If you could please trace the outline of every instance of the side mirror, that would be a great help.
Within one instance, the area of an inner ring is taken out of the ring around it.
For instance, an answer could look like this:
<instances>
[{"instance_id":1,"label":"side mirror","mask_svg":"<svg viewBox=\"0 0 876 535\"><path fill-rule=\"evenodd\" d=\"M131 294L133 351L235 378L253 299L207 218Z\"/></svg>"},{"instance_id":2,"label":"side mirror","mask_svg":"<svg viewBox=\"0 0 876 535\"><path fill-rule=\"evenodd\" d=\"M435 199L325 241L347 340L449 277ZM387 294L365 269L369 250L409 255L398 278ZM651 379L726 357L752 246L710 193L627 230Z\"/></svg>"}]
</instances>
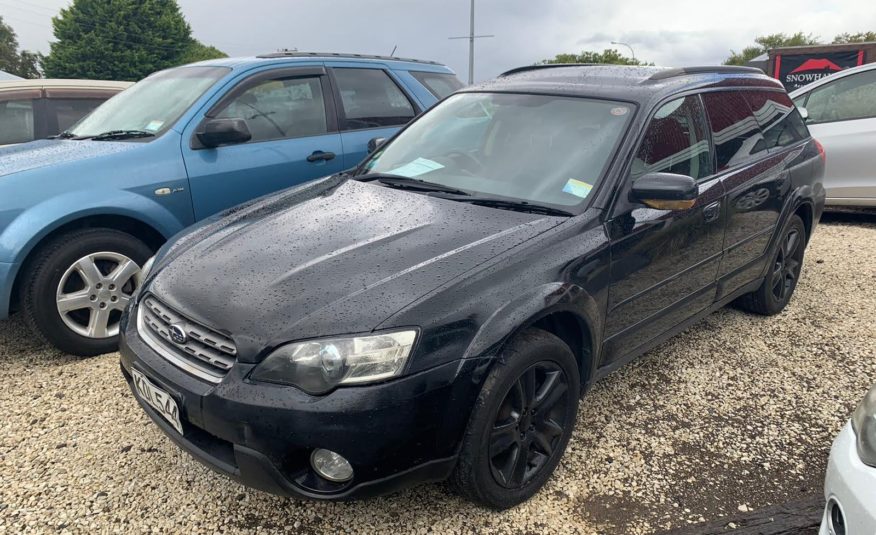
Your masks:
<instances>
[{"instance_id":1,"label":"side mirror","mask_svg":"<svg viewBox=\"0 0 876 535\"><path fill-rule=\"evenodd\" d=\"M797 107L798 111L804 122L809 120L809 115L808 110L804 107Z\"/></svg>"},{"instance_id":2,"label":"side mirror","mask_svg":"<svg viewBox=\"0 0 876 535\"><path fill-rule=\"evenodd\" d=\"M685 210L693 207L699 194L699 190L695 180L689 176L670 173L647 173L634 181L630 195L632 200L643 203L652 208L664 210Z\"/></svg>"},{"instance_id":3,"label":"side mirror","mask_svg":"<svg viewBox=\"0 0 876 535\"><path fill-rule=\"evenodd\" d=\"M381 137L376 137L368 141L367 148L368 153L370 154L374 152L382 146L385 142L387 138Z\"/></svg>"},{"instance_id":4,"label":"side mirror","mask_svg":"<svg viewBox=\"0 0 876 535\"><path fill-rule=\"evenodd\" d=\"M245 120L237 118L212 118L205 121L196 132L195 135L204 147L211 148L224 145L244 143L250 140L252 136Z\"/></svg>"}]
</instances>

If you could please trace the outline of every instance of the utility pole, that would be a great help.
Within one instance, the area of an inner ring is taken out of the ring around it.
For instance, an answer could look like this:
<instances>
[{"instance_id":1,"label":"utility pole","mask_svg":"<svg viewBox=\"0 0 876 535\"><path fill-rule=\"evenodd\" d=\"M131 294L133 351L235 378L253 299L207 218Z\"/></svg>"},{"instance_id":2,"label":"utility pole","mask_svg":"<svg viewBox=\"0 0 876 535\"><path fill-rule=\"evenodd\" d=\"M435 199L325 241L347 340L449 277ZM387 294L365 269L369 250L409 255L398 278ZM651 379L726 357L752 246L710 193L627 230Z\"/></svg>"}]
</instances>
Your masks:
<instances>
[{"instance_id":1,"label":"utility pole","mask_svg":"<svg viewBox=\"0 0 876 535\"><path fill-rule=\"evenodd\" d=\"M475 0L471 0L470 25L470 32L468 36L450 37L451 40L458 39L469 39L469 63L468 84L471 85L474 81L474 45L475 39L482 38L491 38L495 35L475 35Z\"/></svg>"}]
</instances>

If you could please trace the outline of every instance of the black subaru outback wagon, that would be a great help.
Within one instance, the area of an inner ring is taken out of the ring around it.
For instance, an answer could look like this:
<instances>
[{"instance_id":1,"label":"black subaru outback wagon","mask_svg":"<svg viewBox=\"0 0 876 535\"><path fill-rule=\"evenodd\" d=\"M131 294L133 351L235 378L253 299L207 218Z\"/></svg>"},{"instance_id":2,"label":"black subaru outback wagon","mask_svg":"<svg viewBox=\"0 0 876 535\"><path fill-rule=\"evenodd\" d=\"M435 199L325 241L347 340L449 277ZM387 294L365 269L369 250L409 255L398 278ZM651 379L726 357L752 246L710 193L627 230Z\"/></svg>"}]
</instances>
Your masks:
<instances>
[{"instance_id":1,"label":"black subaru outback wagon","mask_svg":"<svg viewBox=\"0 0 876 535\"><path fill-rule=\"evenodd\" d=\"M822 213L824 154L779 83L752 69L723 67L673 69L595 66L537 66L513 70L490 82L456 92L377 149L356 170L253 201L194 227L159 252L121 327L122 370L141 405L159 427L197 459L247 485L283 495L339 500L384 493L421 481L449 479L462 494L491 508L507 508L532 496L553 473L573 431L580 396L601 377L731 301L756 314L776 314L786 306L800 277L804 249Z\"/></svg>"}]
</instances>

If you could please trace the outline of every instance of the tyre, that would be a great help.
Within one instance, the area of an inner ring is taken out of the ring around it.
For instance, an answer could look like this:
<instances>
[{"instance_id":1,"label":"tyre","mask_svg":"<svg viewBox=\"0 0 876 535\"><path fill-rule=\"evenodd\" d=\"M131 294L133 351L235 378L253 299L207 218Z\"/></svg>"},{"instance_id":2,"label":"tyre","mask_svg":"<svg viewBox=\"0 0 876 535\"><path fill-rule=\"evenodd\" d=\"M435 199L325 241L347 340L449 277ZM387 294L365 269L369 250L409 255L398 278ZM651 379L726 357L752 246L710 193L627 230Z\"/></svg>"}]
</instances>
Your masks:
<instances>
[{"instance_id":1,"label":"tyre","mask_svg":"<svg viewBox=\"0 0 876 535\"><path fill-rule=\"evenodd\" d=\"M135 237L123 232L109 229L85 229L58 236L38 250L25 269L20 291L20 300L24 319L33 332L62 351L79 356L92 356L115 351L118 346L119 319L129 300L140 284L140 268L152 254L151 248Z\"/></svg>"},{"instance_id":2,"label":"tyre","mask_svg":"<svg viewBox=\"0 0 876 535\"><path fill-rule=\"evenodd\" d=\"M514 506L530 498L545 484L557 466L571 436L576 418L580 387L578 365L570 348L558 337L539 329L529 329L520 334L503 350L500 361L493 366L476 401L462 444L458 462L449 482L457 492L471 500L487 507L499 510Z\"/></svg>"},{"instance_id":3,"label":"tyre","mask_svg":"<svg viewBox=\"0 0 876 535\"><path fill-rule=\"evenodd\" d=\"M793 214L779 236L778 244L772 258L769 272L758 289L737 299L734 303L737 307L747 311L763 315L774 315L782 311L788 304L800 278L804 254L807 238L804 224L801 218Z\"/></svg>"}]
</instances>

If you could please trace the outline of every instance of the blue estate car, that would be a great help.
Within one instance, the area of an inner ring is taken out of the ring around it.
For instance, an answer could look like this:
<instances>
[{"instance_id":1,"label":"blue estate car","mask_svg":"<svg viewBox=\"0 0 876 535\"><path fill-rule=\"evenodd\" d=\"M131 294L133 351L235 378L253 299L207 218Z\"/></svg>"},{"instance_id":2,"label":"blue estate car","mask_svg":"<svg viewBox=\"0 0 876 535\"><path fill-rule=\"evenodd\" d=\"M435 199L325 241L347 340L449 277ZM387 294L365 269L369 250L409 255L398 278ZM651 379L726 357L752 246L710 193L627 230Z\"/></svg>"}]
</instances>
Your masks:
<instances>
[{"instance_id":1,"label":"blue estate car","mask_svg":"<svg viewBox=\"0 0 876 535\"><path fill-rule=\"evenodd\" d=\"M394 134L405 123L462 85L450 69L438 63L376 56L303 53L279 53L250 58L202 62L155 73L110 100L58 137L0 149L0 319L20 309L31 329L63 351L85 357L116 349L120 314L140 282L140 269L166 239L194 222L255 197L349 168L365 157L370 141Z\"/></svg>"}]
</instances>

